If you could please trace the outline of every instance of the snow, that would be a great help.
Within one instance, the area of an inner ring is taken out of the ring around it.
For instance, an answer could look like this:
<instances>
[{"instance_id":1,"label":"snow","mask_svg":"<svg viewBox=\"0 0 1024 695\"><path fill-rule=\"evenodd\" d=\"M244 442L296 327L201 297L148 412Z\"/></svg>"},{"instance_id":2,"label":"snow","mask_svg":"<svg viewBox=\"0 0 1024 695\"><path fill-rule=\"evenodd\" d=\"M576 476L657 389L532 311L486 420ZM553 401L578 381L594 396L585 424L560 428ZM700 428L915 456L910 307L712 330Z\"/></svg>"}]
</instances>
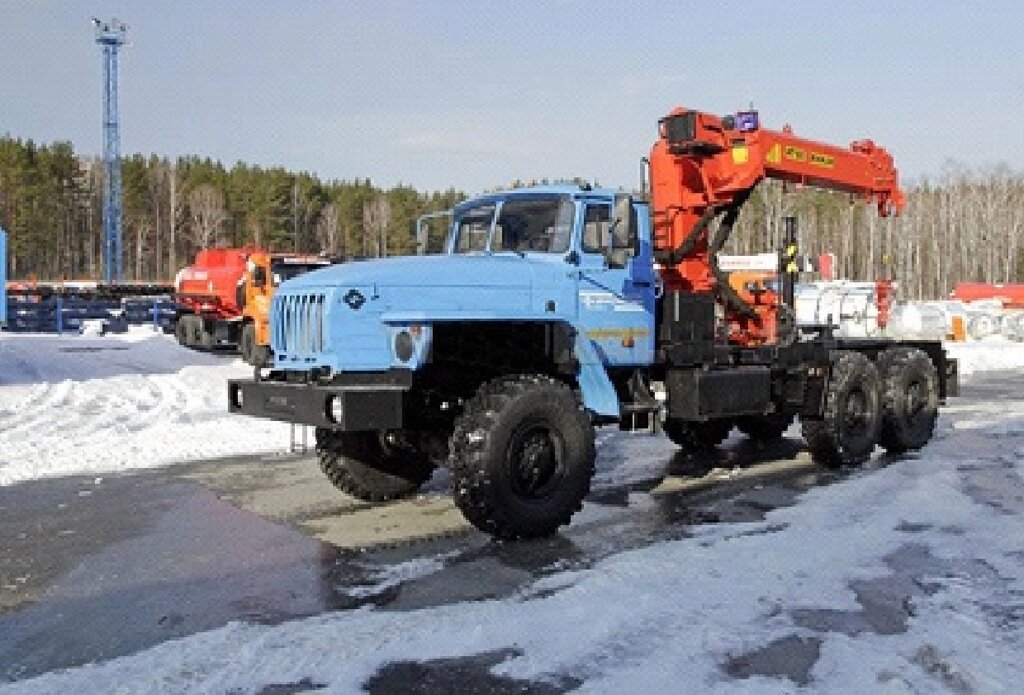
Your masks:
<instances>
[{"instance_id":1,"label":"snow","mask_svg":"<svg viewBox=\"0 0 1024 695\"><path fill-rule=\"evenodd\" d=\"M948 354L959 361L960 375L968 375L981 371L1020 369L1024 368L1024 343L1012 341L1000 336L991 336L982 340L963 342L953 342L945 344Z\"/></svg>"},{"instance_id":2,"label":"snow","mask_svg":"<svg viewBox=\"0 0 1024 695\"><path fill-rule=\"evenodd\" d=\"M251 369L237 358L191 351L178 346L173 337L153 332L150 327L137 327L125 334L100 337L0 333L0 486L42 477L113 472L235 454L284 451L289 443L289 426L226 413L227 379L251 375Z\"/></svg>"},{"instance_id":3,"label":"snow","mask_svg":"<svg viewBox=\"0 0 1024 695\"><path fill-rule=\"evenodd\" d=\"M495 668L509 677L541 679L568 674L585 680L583 692L676 692L684 682L690 692L791 692L792 682L760 676L744 682L724 679L721 662L789 634L811 635L793 619L794 609L860 610L849 582L884 577L892 572L883 559L912 543L951 563L974 557L992 569L980 578L954 571L926 577L935 593L913 599L907 632L893 634L822 632L821 657L812 670L814 688L824 692L874 692L880 688L930 692L943 690L941 677L958 678L976 691L994 692L1014 681L1024 640L1024 624L992 608L1024 590L1019 516L1009 523L1005 513L966 494L960 470L962 442L945 436L924 457L873 470L807 493L797 506L771 512L763 522L698 526L693 536L615 555L588 569L564 572L538 581L513 598L460 604L403 613L368 609L328 614L275 626L236 623L111 661L10 685L10 692L69 691L105 683L112 692L252 692L269 683L297 682L305 678L329 685L332 692L355 692L384 662L452 657L510 648L522 653ZM437 569L428 561L398 572L413 575ZM1021 446L1024 435L1004 445ZM1014 419L1022 422L1020 401Z\"/></svg>"},{"instance_id":4,"label":"snow","mask_svg":"<svg viewBox=\"0 0 1024 695\"><path fill-rule=\"evenodd\" d=\"M1005 691L1018 681L1024 624L1019 608L1024 588L1024 394L993 403L950 404L934 441L918 456L887 465L879 460L846 479L805 492L796 505L769 512L762 522L695 525L686 537L612 555L585 569L562 571L528 584L514 597L400 612L364 608L272 625L234 623L126 656L0 687L8 693L95 691L99 684L110 693L256 692L269 683L324 682L331 692L356 692L384 663L449 658L513 648L518 654L494 668L509 677L540 680L569 676L584 680L582 692L793 692L795 683L782 677L727 678L722 663L790 635L821 638L820 657L810 673L812 690L823 692ZM0 480L7 483L38 476L100 471L281 447L288 428L225 414L225 379L248 372L240 363L184 351L165 338L130 334L127 340L0 337ZM911 548L934 559L915 580L921 589L907 599L906 630L814 630L798 616L819 611L862 613L855 585L894 576L894 560ZM662 440L604 435L600 448L622 462L602 482L646 477L663 464L668 447ZM1006 341L988 340L950 347L964 375L1024 367L1024 348ZM396 565L377 576L378 589L441 571L451 558L443 555ZM94 353L64 348L119 347Z\"/></svg>"}]
</instances>

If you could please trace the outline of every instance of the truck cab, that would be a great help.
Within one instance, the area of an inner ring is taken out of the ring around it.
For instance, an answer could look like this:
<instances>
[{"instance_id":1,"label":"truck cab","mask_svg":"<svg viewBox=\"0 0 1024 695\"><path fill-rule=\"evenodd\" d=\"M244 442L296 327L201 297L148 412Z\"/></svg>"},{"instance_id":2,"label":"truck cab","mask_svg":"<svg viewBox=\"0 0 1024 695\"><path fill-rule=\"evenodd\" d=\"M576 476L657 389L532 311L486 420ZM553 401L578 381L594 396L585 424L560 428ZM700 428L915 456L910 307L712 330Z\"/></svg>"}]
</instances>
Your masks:
<instances>
[{"instance_id":1,"label":"truck cab","mask_svg":"<svg viewBox=\"0 0 1024 695\"><path fill-rule=\"evenodd\" d=\"M269 316L271 300L278 287L284 282L303 274L329 266L334 261L322 256L275 253L256 251L248 257L244 274L238 289L242 296L242 324L238 339L239 351L244 361L255 366L266 366L270 364L271 358Z\"/></svg>"},{"instance_id":2,"label":"truck cab","mask_svg":"<svg viewBox=\"0 0 1024 695\"><path fill-rule=\"evenodd\" d=\"M444 255L388 258L349 263L300 276L278 287L271 310L271 343L274 359L270 380L315 375L317 381L387 374L464 395L476 388L489 363L499 369L502 360L574 377L587 408L600 416L618 418L618 399L608 371L652 364L654 349L655 278L646 205L624 194L570 185L519 189L476 197L455 208ZM329 420L324 410L324 418L307 424L328 427L345 425ZM479 373L462 384L456 373L468 369ZM392 426L403 426L397 411Z\"/></svg>"},{"instance_id":3,"label":"truck cab","mask_svg":"<svg viewBox=\"0 0 1024 695\"><path fill-rule=\"evenodd\" d=\"M480 195L455 207L444 254L358 261L311 272L283 283L273 296L270 312L272 364L249 380L235 380L228 385L231 411L315 427L321 467L336 486L363 499L378 500L401 496L416 490L438 464L455 470L457 502L473 523L502 537L542 535L567 522L588 488L593 464L593 423L618 422L638 379L655 361L656 278L647 203L619 191L568 185L523 188ZM520 492L511 506L480 498L493 475ZM472 451L481 438L498 442L484 464ZM510 422L529 414L530 427ZM495 458L516 462L500 470Z\"/></svg>"}]
</instances>

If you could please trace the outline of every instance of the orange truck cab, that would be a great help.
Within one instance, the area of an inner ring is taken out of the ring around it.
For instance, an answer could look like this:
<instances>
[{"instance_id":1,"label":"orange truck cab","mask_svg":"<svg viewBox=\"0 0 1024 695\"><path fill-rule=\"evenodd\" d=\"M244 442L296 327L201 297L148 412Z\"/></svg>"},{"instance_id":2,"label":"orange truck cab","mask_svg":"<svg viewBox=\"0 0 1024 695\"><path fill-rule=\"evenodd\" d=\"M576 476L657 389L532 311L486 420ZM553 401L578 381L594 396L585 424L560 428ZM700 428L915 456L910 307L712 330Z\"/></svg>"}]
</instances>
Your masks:
<instances>
[{"instance_id":1,"label":"orange truck cab","mask_svg":"<svg viewBox=\"0 0 1024 695\"><path fill-rule=\"evenodd\" d=\"M320 256L269 253L260 251L250 255L247 261L244 279L244 303L242 311L243 324L238 345L240 354L246 362L259 366L267 365L271 354L270 347L269 314L271 302L275 290L282 282L302 274L330 265L332 261L328 258Z\"/></svg>"}]
</instances>

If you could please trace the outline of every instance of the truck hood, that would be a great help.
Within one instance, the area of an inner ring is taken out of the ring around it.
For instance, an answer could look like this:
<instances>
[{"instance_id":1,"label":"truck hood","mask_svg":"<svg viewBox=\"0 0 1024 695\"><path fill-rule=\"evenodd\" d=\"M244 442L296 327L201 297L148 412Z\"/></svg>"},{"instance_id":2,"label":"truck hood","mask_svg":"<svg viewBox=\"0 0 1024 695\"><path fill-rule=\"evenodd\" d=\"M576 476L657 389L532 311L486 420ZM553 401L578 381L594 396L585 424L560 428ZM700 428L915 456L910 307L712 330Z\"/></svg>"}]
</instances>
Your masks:
<instances>
[{"instance_id":1,"label":"truck hood","mask_svg":"<svg viewBox=\"0 0 1024 695\"><path fill-rule=\"evenodd\" d=\"M494 255L451 255L396 257L344 263L308 273L288 281L281 286L284 291L315 289L358 287L398 288L402 287L445 288L501 287L507 289L526 289L530 287L535 274L550 275L556 265L551 258L523 257L513 254ZM560 257L557 261L558 268L562 265Z\"/></svg>"},{"instance_id":2,"label":"truck hood","mask_svg":"<svg viewBox=\"0 0 1024 695\"><path fill-rule=\"evenodd\" d=\"M300 363L304 369L323 365L334 371L370 371L395 367L412 368L428 354L426 343L413 362L398 361L392 350L394 332L404 323L466 320L555 318L558 310L574 307L574 296L562 294L567 266L561 257L554 255L476 255L398 257L346 263L308 273L282 283L275 297L271 317L273 337L272 346L281 366Z\"/></svg>"}]
</instances>

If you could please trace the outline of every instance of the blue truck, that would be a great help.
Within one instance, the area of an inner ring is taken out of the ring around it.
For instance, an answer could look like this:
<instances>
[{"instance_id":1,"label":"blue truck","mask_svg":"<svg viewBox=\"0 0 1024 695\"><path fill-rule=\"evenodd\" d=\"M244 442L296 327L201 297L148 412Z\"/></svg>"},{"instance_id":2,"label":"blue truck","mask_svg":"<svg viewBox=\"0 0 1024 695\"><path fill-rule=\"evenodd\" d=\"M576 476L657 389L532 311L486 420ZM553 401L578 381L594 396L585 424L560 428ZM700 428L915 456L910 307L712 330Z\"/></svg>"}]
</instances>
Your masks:
<instances>
[{"instance_id":1,"label":"blue truck","mask_svg":"<svg viewBox=\"0 0 1024 695\"><path fill-rule=\"evenodd\" d=\"M938 405L956 390L955 362L947 359L940 343L837 339L828 326L789 328L780 339L756 345L730 343L724 335L723 298L665 284L666 264L679 259L662 252L649 200L619 191L570 185L521 188L478 196L454 208L445 254L368 260L318 270L281 284L270 311L273 364L227 386L230 411L315 427L319 466L336 487L363 500L380 501L412 494L442 465L451 470L454 500L469 522L502 540L550 535L581 508L595 469L595 428L660 429L687 452L717 446L734 426L756 439L779 437L798 416L813 459L827 465L851 465L864 461L879 443L895 453L924 446L933 433Z\"/></svg>"}]
</instances>

